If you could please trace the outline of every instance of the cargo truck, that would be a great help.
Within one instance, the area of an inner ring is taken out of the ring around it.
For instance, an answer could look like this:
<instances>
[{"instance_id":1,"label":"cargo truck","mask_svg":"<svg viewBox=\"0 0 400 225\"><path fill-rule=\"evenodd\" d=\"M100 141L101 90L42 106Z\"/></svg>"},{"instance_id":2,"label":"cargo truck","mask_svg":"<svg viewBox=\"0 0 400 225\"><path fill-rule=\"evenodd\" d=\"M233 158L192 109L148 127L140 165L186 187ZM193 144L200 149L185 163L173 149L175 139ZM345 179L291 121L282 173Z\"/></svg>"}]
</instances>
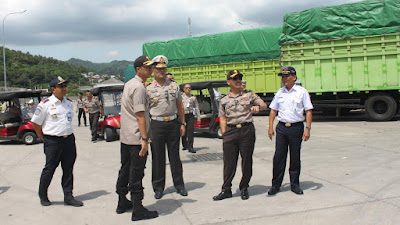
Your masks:
<instances>
[{"instance_id":1,"label":"cargo truck","mask_svg":"<svg viewBox=\"0 0 400 225\"><path fill-rule=\"evenodd\" d=\"M335 6L314 8L300 12L289 13L285 15L283 26L254 29L160 42L144 43L143 48L143 54L153 57L160 54L166 55L170 60L168 72L172 72L178 83L225 79L226 73L232 69L238 69L244 74L247 81L247 88L256 91L268 104L281 86L280 78L276 76L282 66L292 66L296 68L298 78L303 86L309 91L316 110L320 110L326 113L333 112L338 116L353 109L360 109L365 111L369 119L378 121L391 120L399 110L400 72L400 21L398 17L400 13L400 0L368 0L360 2ZM227 93L227 89L221 91Z\"/></svg>"}]
</instances>

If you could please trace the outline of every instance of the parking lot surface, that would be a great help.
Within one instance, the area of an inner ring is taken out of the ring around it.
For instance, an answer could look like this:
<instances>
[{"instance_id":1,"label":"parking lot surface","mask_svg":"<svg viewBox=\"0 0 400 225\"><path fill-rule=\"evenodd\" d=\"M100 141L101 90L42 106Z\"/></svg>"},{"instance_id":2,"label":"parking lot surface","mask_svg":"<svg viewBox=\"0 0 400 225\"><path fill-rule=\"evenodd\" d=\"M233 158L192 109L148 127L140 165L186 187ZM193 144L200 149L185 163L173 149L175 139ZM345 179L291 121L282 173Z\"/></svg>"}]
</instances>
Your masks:
<instances>
[{"instance_id":1,"label":"parking lot surface","mask_svg":"<svg viewBox=\"0 0 400 225\"><path fill-rule=\"evenodd\" d=\"M115 186L120 163L120 141L111 142L99 141L95 143L90 143L90 132L88 127L78 127L75 120L74 125L78 155L74 170L74 196L85 203L84 207L76 208L64 205L61 184L61 167L57 169L49 189L49 198L53 204L48 207L41 207L37 193L39 179L45 160L42 143L29 146L12 142L0 142L0 225L20 225L24 224L57 225L69 224L80 225L107 225L136 223L145 224L346 224L400 224L400 115L394 121L382 122L368 122L360 114L346 118L325 118L315 116L309 141L302 144L302 168L300 182L305 194L301 196L291 193L288 172L286 172L282 188L276 196L268 197L267 192L271 185L272 173L272 162L275 142L267 139L268 116L258 116L254 118L257 134L249 201L241 200L238 188L241 175L240 161L233 184L233 198L215 202L211 198L220 192L222 181L222 140L202 134L196 134L194 146L197 154L181 151L186 187L190 195L186 197L177 194L173 186L169 165L167 165L165 196L159 200L154 199L151 184L151 155L149 155L144 180L145 194L144 205L152 210L157 210L161 216L155 219L137 222L130 222L130 212L118 216L115 212L118 198L115 192Z\"/></svg>"}]
</instances>

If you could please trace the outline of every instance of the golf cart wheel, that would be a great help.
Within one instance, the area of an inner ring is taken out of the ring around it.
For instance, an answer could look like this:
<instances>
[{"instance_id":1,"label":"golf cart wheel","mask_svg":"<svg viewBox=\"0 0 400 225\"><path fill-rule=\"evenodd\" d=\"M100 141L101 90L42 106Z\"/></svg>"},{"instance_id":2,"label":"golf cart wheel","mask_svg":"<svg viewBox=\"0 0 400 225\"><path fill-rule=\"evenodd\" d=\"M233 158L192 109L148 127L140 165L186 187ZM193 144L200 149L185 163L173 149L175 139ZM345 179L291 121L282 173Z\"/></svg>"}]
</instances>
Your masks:
<instances>
[{"instance_id":1,"label":"golf cart wheel","mask_svg":"<svg viewBox=\"0 0 400 225\"><path fill-rule=\"evenodd\" d=\"M216 133L218 138L221 139L222 139L222 133L220 125L218 125L215 130Z\"/></svg>"},{"instance_id":2,"label":"golf cart wheel","mask_svg":"<svg viewBox=\"0 0 400 225\"><path fill-rule=\"evenodd\" d=\"M36 143L37 137L37 135L33 132L26 132L22 137L22 141L27 145L31 145Z\"/></svg>"},{"instance_id":3,"label":"golf cart wheel","mask_svg":"<svg viewBox=\"0 0 400 225\"><path fill-rule=\"evenodd\" d=\"M111 128L108 127L104 129L104 140L105 138L106 142L110 142L115 140L114 136L115 138L114 130Z\"/></svg>"}]
</instances>

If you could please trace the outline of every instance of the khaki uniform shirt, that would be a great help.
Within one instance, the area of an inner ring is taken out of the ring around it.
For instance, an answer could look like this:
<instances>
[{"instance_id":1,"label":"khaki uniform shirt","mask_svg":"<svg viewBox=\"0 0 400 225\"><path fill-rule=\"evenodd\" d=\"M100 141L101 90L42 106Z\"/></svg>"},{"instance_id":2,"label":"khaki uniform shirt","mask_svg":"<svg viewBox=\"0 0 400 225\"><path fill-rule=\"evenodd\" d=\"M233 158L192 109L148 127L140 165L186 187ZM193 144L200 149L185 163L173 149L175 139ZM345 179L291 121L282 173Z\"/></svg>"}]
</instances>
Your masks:
<instances>
[{"instance_id":1,"label":"khaki uniform shirt","mask_svg":"<svg viewBox=\"0 0 400 225\"><path fill-rule=\"evenodd\" d=\"M64 97L62 101L53 95L48 98L40 102L37 107L31 121L37 124L42 126L43 134L47 135L56 136L60 136L69 135L73 133L72 123L73 113L73 104L71 99Z\"/></svg>"},{"instance_id":2,"label":"khaki uniform shirt","mask_svg":"<svg viewBox=\"0 0 400 225\"><path fill-rule=\"evenodd\" d=\"M152 116L158 116L162 117L167 116L172 116L177 114L177 105L176 107L177 102L182 102L182 96L177 83L175 82L170 82L166 81L162 87L155 79L154 81L147 86L147 94L149 102L150 114Z\"/></svg>"},{"instance_id":3,"label":"khaki uniform shirt","mask_svg":"<svg viewBox=\"0 0 400 225\"><path fill-rule=\"evenodd\" d=\"M198 102L196 98L197 97L190 94L188 97L184 92L182 95L182 101L184 109L185 114L192 114L196 115L196 118L199 119L200 119L200 114Z\"/></svg>"},{"instance_id":4,"label":"khaki uniform shirt","mask_svg":"<svg viewBox=\"0 0 400 225\"><path fill-rule=\"evenodd\" d=\"M85 99L84 104L87 109L87 112L90 114L96 113L100 111L100 108L101 104L97 97L93 96L90 102L89 99Z\"/></svg>"},{"instance_id":5,"label":"khaki uniform shirt","mask_svg":"<svg viewBox=\"0 0 400 225\"><path fill-rule=\"evenodd\" d=\"M259 103L263 101L260 97L251 91L245 93L242 91L236 96L230 92L224 97L220 100L219 115L221 117L227 117L227 124L234 125L249 122L253 122L251 108L252 106L259 105Z\"/></svg>"},{"instance_id":6,"label":"khaki uniform shirt","mask_svg":"<svg viewBox=\"0 0 400 225\"><path fill-rule=\"evenodd\" d=\"M83 108L84 108L86 99L84 98L80 99L79 97L76 101L77 103L77 107L78 109Z\"/></svg>"},{"instance_id":7,"label":"khaki uniform shirt","mask_svg":"<svg viewBox=\"0 0 400 225\"><path fill-rule=\"evenodd\" d=\"M135 76L135 77L126 83L123 92L121 103L121 120L120 141L125 144L130 145L141 145L141 134L140 132L137 118L135 114L142 111L145 112L145 115L149 115L146 113L147 99L146 90L141 78L139 76ZM146 117L146 126L148 130L148 120Z\"/></svg>"}]
</instances>

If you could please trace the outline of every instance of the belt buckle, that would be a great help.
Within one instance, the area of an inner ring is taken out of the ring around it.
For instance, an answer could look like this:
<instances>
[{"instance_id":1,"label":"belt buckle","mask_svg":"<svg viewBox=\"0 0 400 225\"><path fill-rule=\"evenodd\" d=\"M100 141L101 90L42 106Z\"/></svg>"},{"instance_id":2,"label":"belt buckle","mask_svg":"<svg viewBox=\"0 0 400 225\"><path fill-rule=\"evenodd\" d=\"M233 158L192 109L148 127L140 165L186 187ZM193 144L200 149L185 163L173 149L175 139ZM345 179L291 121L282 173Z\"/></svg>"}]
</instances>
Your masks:
<instances>
[{"instance_id":1,"label":"belt buckle","mask_svg":"<svg viewBox=\"0 0 400 225\"><path fill-rule=\"evenodd\" d=\"M285 123L286 128L287 127L291 127L291 123Z\"/></svg>"},{"instance_id":2,"label":"belt buckle","mask_svg":"<svg viewBox=\"0 0 400 225\"><path fill-rule=\"evenodd\" d=\"M237 128L242 128L242 125L241 124L237 124L236 127Z\"/></svg>"},{"instance_id":3,"label":"belt buckle","mask_svg":"<svg viewBox=\"0 0 400 225\"><path fill-rule=\"evenodd\" d=\"M185 111L185 114L189 114L189 111Z\"/></svg>"},{"instance_id":4,"label":"belt buckle","mask_svg":"<svg viewBox=\"0 0 400 225\"><path fill-rule=\"evenodd\" d=\"M164 118L163 116L163 121L168 122L170 120L170 116L165 116Z\"/></svg>"},{"instance_id":5,"label":"belt buckle","mask_svg":"<svg viewBox=\"0 0 400 225\"><path fill-rule=\"evenodd\" d=\"M69 135L64 135L63 138L67 138L68 136Z\"/></svg>"}]
</instances>

